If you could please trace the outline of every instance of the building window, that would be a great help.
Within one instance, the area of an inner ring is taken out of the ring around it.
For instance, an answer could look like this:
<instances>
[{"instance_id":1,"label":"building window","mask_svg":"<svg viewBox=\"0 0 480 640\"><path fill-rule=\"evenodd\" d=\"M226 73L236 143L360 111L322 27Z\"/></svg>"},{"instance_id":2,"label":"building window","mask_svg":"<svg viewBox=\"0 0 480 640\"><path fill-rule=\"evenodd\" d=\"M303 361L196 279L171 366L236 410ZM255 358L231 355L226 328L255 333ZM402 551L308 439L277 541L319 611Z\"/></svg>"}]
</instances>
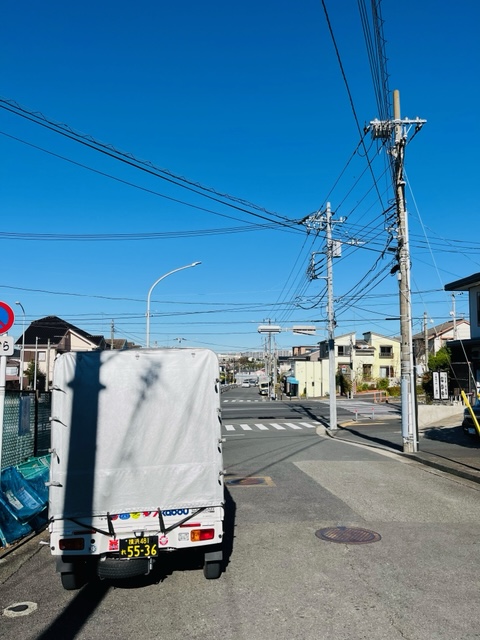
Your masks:
<instances>
[{"instance_id":1,"label":"building window","mask_svg":"<svg viewBox=\"0 0 480 640\"><path fill-rule=\"evenodd\" d=\"M394 376L394 371L393 367L389 366L380 366L379 371L380 377L383 378L393 378Z\"/></svg>"},{"instance_id":2,"label":"building window","mask_svg":"<svg viewBox=\"0 0 480 640\"><path fill-rule=\"evenodd\" d=\"M363 379L366 381L370 381L372 378L372 365L370 364L364 364L363 367Z\"/></svg>"},{"instance_id":3,"label":"building window","mask_svg":"<svg viewBox=\"0 0 480 640\"><path fill-rule=\"evenodd\" d=\"M393 354L393 350L392 346L380 346L380 357L383 358L391 358Z\"/></svg>"},{"instance_id":4,"label":"building window","mask_svg":"<svg viewBox=\"0 0 480 640\"><path fill-rule=\"evenodd\" d=\"M337 345L337 355L340 356L345 356L349 355L350 351L350 349L348 345Z\"/></svg>"}]
</instances>

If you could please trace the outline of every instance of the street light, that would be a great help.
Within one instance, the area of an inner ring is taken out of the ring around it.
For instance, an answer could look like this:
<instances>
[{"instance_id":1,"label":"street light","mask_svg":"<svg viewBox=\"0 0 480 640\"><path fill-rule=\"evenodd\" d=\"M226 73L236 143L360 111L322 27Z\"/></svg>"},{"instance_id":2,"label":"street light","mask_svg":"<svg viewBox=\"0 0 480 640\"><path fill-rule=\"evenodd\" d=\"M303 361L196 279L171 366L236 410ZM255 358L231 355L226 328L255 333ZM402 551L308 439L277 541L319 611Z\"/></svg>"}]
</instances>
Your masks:
<instances>
[{"instance_id":1,"label":"street light","mask_svg":"<svg viewBox=\"0 0 480 640\"><path fill-rule=\"evenodd\" d=\"M180 267L169 272L165 274L155 281L153 285L150 287L147 298L146 323L146 347L149 348L150 344L150 301L152 292L156 285L162 280L172 274L181 270L196 266L202 263L200 262L195 262L190 264Z\"/></svg>"},{"instance_id":2,"label":"street light","mask_svg":"<svg viewBox=\"0 0 480 640\"><path fill-rule=\"evenodd\" d=\"M20 391L23 391L23 385L24 363L25 337L25 311L23 306L20 301L16 301L15 304L20 306L22 310L23 314L22 329L22 347L21 351L20 372Z\"/></svg>"}]
</instances>

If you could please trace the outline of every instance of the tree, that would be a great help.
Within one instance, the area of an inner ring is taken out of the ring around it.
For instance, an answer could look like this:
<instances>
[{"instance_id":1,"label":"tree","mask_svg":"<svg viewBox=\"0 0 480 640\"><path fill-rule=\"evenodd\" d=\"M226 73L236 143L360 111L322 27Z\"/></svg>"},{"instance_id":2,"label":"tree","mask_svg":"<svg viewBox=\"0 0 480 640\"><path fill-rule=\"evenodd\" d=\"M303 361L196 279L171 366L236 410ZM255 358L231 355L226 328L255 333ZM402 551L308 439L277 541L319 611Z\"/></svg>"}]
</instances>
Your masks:
<instances>
[{"instance_id":1,"label":"tree","mask_svg":"<svg viewBox=\"0 0 480 640\"><path fill-rule=\"evenodd\" d=\"M34 384L35 376L35 361L30 361L24 372L26 377L28 378L28 385L33 388ZM37 388L44 390L46 374L40 371L37 366L36 376L37 378Z\"/></svg>"},{"instance_id":2,"label":"tree","mask_svg":"<svg viewBox=\"0 0 480 640\"><path fill-rule=\"evenodd\" d=\"M430 371L442 371L449 370L451 362L451 354L450 350L446 347L441 347L436 354L430 354L428 358L428 365Z\"/></svg>"}]
</instances>

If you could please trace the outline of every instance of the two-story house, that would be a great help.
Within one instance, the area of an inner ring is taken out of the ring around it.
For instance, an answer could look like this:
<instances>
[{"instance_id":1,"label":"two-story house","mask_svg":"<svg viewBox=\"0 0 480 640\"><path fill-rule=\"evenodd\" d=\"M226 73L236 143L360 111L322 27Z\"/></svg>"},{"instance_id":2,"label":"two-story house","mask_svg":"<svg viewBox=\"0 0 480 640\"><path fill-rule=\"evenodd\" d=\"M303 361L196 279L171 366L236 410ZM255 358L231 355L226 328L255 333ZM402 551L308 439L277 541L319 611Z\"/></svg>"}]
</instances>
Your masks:
<instances>
[{"instance_id":1,"label":"two-story house","mask_svg":"<svg viewBox=\"0 0 480 640\"><path fill-rule=\"evenodd\" d=\"M470 339L470 323L466 320L462 318L460 319L450 320L432 327L425 326L423 332L413 335L413 345L417 366L421 367L421 371L425 371L428 366L428 357L430 354L434 355L443 347L453 340L459 340L461 341Z\"/></svg>"},{"instance_id":2,"label":"two-story house","mask_svg":"<svg viewBox=\"0 0 480 640\"><path fill-rule=\"evenodd\" d=\"M136 345L121 339L107 340L102 336L94 336L56 316L47 316L31 323L24 333L16 342L16 347L23 351L23 373L31 362L36 363L39 384L37 388L41 386L48 390L53 374L53 363L57 355L69 351L91 351L95 350L132 348ZM24 375L23 388L27 388L28 381Z\"/></svg>"},{"instance_id":3,"label":"two-story house","mask_svg":"<svg viewBox=\"0 0 480 640\"><path fill-rule=\"evenodd\" d=\"M341 374L352 381L353 391L361 383L373 384L380 378L388 378L391 385L398 384L400 373L400 339L388 337L372 332L363 333L363 339L357 340L355 332L335 337L335 372ZM298 381L298 392L309 397L324 396L328 393L329 385L329 356L328 339L319 343L317 350L305 349L292 357L291 362L291 377Z\"/></svg>"}]
</instances>

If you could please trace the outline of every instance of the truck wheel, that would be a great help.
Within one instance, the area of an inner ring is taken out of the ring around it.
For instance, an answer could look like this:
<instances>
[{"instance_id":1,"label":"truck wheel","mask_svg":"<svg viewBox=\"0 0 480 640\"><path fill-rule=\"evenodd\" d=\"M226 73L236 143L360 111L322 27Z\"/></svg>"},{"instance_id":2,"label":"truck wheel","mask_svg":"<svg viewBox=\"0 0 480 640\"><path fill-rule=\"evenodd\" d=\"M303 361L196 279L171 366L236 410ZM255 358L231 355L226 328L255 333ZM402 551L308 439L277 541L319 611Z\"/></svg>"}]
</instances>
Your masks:
<instances>
[{"instance_id":1,"label":"truck wheel","mask_svg":"<svg viewBox=\"0 0 480 640\"><path fill-rule=\"evenodd\" d=\"M218 579L222 572L221 562L205 562L204 567L204 575L207 580Z\"/></svg>"},{"instance_id":2,"label":"truck wheel","mask_svg":"<svg viewBox=\"0 0 480 640\"><path fill-rule=\"evenodd\" d=\"M114 558L107 558L98 562L97 569L97 574L100 579L112 579L117 580L130 578L148 574L148 558L137 558L125 560L122 560Z\"/></svg>"},{"instance_id":3,"label":"truck wheel","mask_svg":"<svg viewBox=\"0 0 480 640\"><path fill-rule=\"evenodd\" d=\"M79 589L83 586L84 582L81 578L79 574L75 572L69 573L63 572L59 575L61 576L61 581L62 585L65 590L75 590Z\"/></svg>"}]
</instances>

